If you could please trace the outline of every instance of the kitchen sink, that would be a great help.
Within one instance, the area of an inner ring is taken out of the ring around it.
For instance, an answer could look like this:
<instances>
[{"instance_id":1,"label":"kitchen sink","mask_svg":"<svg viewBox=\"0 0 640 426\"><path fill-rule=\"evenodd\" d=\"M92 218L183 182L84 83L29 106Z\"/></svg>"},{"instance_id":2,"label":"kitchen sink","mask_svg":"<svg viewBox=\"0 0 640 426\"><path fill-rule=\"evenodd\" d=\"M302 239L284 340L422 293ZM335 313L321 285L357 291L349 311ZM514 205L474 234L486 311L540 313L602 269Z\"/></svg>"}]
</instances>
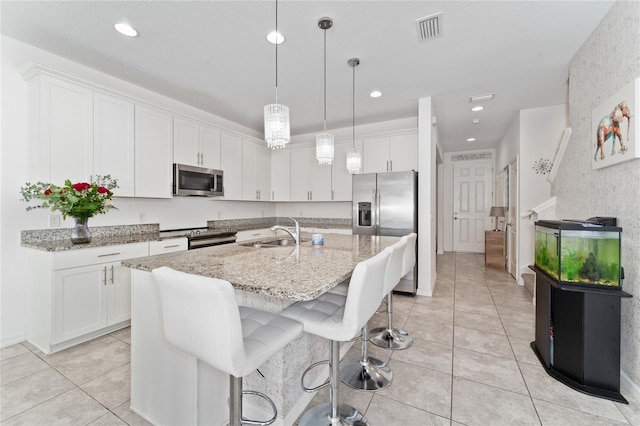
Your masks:
<instances>
[{"instance_id":1,"label":"kitchen sink","mask_svg":"<svg viewBox=\"0 0 640 426\"><path fill-rule=\"evenodd\" d=\"M243 243L238 244L245 247L264 248L286 246L294 246L295 244L294 239L285 238L281 238L283 239L279 239L267 241L258 241ZM301 238L301 243L309 241L309 238Z\"/></svg>"}]
</instances>

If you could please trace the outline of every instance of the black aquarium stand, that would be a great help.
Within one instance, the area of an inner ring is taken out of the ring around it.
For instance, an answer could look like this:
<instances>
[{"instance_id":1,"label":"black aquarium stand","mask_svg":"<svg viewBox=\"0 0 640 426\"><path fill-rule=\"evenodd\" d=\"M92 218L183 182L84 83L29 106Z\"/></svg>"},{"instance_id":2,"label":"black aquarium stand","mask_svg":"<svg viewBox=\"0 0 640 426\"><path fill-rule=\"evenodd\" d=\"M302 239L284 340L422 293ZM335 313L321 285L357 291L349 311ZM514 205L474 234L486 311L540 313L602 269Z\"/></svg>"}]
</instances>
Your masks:
<instances>
[{"instance_id":1,"label":"black aquarium stand","mask_svg":"<svg viewBox=\"0 0 640 426\"><path fill-rule=\"evenodd\" d=\"M620 337L621 299L633 296L619 289L588 288L564 284L553 279L537 267L530 266L536 273L536 310L535 341L531 343L531 347L550 376L580 392L618 402L629 403L620 393Z\"/></svg>"}]
</instances>

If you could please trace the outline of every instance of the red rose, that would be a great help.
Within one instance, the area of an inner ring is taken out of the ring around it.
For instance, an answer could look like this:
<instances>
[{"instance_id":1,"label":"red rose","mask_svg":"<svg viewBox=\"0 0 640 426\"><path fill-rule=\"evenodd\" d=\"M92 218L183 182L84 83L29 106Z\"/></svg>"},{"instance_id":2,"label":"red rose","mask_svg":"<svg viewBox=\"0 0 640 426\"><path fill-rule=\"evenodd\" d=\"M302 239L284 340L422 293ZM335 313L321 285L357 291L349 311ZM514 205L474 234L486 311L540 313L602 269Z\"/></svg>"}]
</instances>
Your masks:
<instances>
[{"instance_id":1,"label":"red rose","mask_svg":"<svg viewBox=\"0 0 640 426\"><path fill-rule=\"evenodd\" d=\"M88 189L92 186L88 183L84 182L80 183L73 184L73 188L77 191L83 191Z\"/></svg>"},{"instance_id":2,"label":"red rose","mask_svg":"<svg viewBox=\"0 0 640 426\"><path fill-rule=\"evenodd\" d=\"M101 186L96 190L101 194L108 194L111 192L108 189L102 186Z\"/></svg>"},{"instance_id":3,"label":"red rose","mask_svg":"<svg viewBox=\"0 0 640 426\"><path fill-rule=\"evenodd\" d=\"M44 191L44 195L51 195L52 192L51 189L47 188L49 189L47 189Z\"/></svg>"}]
</instances>

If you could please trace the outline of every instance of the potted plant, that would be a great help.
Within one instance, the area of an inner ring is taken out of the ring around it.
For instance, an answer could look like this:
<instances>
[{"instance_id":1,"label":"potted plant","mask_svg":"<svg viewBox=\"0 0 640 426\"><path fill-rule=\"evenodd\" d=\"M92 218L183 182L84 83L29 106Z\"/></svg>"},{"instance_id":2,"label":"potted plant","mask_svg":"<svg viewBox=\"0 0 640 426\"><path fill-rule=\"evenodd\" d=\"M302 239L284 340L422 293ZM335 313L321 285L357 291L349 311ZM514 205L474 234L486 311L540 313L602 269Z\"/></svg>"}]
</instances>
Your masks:
<instances>
[{"instance_id":1,"label":"potted plant","mask_svg":"<svg viewBox=\"0 0 640 426\"><path fill-rule=\"evenodd\" d=\"M97 214L102 214L115 207L112 203L113 189L118 187L117 180L108 175L103 176L97 175L91 183L83 182L73 183L67 179L62 187L49 183L39 182L32 184L28 182L21 188L22 200L27 201L36 200L42 200L42 204L27 206L27 211L39 208L49 208L53 211L60 211L63 218L74 217L75 225L72 231L71 240L74 244L91 242L91 233L88 227L88 219Z\"/></svg>"}]
</instances>

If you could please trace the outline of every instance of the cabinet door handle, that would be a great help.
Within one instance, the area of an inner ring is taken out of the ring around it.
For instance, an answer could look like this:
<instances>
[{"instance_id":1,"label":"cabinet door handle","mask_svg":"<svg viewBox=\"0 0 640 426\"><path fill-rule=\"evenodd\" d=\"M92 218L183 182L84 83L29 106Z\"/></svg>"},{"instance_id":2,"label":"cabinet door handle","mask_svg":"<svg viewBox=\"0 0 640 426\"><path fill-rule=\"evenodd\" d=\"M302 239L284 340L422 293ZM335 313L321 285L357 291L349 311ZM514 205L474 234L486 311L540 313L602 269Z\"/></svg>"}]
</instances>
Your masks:
<instances>
[{"instance_id":1,"label":"cabinet door handle","mask_svg":"<svg viewBox=\"0 0 640 426\"><path fill-rule=\"evenodd\" d=\"M107 284L107 269L106 265L103 269L104 275L103 281L103 285L106 286Z\"/></svg>"},{"instance_id":2,"label":"cabinet door handle","mask_svg":"<svg viewBox=\"0 0 640 426\"><path fill-rule=\"evenodd\" d=\"M334 198L334 191L332 188L331 193L331 199L333 202Z\"/></svg>"},{"instance_id":3,"label":"cabinet door handle","mask_svg":"<svg viewBox=\"0 0 640 426\"><path fill-rule=\"evenodd\" d=\"M258 190L258 200L261 200L261 190Z\"/></svg>"},{"instance_id":4,"label":"cabinet door handle","mask_svg":"<svg viewBox=\"0 0 640 426\"><path fill-rule=\"evenodd\" d=\"M103 254L96 256L99 257L106 257L113 256L121 254L120 252L115 252L113 253Z\"/></svg>"},{"instance_id":5,"label":"cabinet door handle","mask_svg":"<svg viewBox=\"0 0 640 426\"><path fill-rule=\"evenodd\" d=\"M389 166L389 171L393 171L393 169L392 160L389 160L389 164L390 168Z\"/></svg>"},{"instance_id":6,"label":"cabinet door handle","mask_svg":"<svg viewBox=\"0 0 640 426\"><path fill-rule=\"evenodd\" d=\"M312 191L308 191L310 192L310 200L314 199L313 198L312 195Z\"/></svg>"},{"instance_id":7,"label":"cabinet door handle","mask_svg":"<svg viewBox=\"0 0 640 426\"><path fill-rule=\"evenodd\" d=\"M113 285L114 281L114 267L112 264L111 269L111 282Z\"/></svg>"},{"instance_id":8,"label":"cabinet door handle","mask_svg":"<svg viewBox=\"0 0 640 426\"><path fill-rule=\"evenodd\" d=\"M164 246L165 249L177 247L179 247L179 244L176 244L172 245Z\"/></svg>"},{"instance_id":9,"label":"cabinet door handle","mask_svg":"<svg viewBox=\"0 0 640 426\"><path fill-rule=\"evenodd\" d=\"M272 193L272 201L275 199L274 192L273 190Z\"/></svg>"}]
</instances>

